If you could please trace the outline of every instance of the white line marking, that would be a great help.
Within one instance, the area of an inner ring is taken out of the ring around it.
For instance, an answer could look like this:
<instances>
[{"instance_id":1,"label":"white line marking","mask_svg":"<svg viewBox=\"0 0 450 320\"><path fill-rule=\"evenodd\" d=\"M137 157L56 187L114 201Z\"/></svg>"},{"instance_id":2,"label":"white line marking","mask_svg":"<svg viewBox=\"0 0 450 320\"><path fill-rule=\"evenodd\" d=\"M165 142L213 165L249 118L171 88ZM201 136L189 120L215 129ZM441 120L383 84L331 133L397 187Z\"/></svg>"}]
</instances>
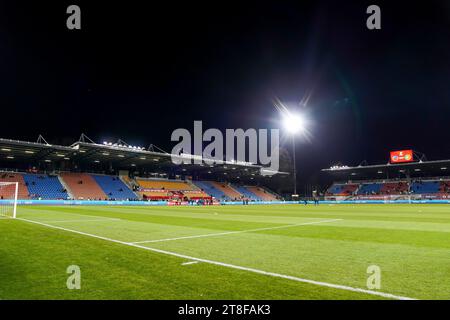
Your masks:
<instances>
[{"instance_id":1,"label":"white line marking","mask_svg":"<svg viewBox=\"0 0 450 320\"><path fill-rule=\"evenodd\" d=\"M114 221L119 221L122 219L114 218L106 218L104 219L87 219L69 220L57 220L47 221L43 221L41 222L49 223L53 223L70 222L97 222Z\"/></svg>"},{"instance_id":2,"label":"white line marking","mask_svg":"<svg viewBox=\"0 0 450 320\"><path fill-rule=\"evenodd\" d=\"M120 244L159 253L177 257L187 260L191 260L230 268L279 278L320 286L366 294L387 298L401 300L417 300L409 297L395 295L387 293L359 288L317 281L286 275L240 266L216 261L193 257L177 253L154 248L142 246L134 243L126 242L92 234L48 224L32 220L21 218L17 218L15 219L52 228L74 233Z\"/></svg>"},{"instance_id":3,"label":"white line marking","mask_svg":"<svg viewBox=\"0 0 450 320\"><path fill-rule=\"evenodd\" d=\"M210 237L227 235L234 234L253 232L278 229L289 228L298 226L318 224L323 223L330 222L334 222L344 220L342 219L331 219L333 220L328 220L316 221L304 223L286 225L274 227L270 227L253 229L236 231L224 232L218 233L214 233L199 235L188 236L173 238L160 239L134 242L132 243L137 244L151 243L162 242L180 240L197 238Z\"/></svg>"},{"instance_id":4,"label":"white line marking","mask_svg":"<svg viewBox=\"0 0 450 320\"><path fill-rule=\"evenodd\" d=\"M196 264L200 262L198 261L190 261L188 262L182 263L183 266L187 265Z\"/></svg>"}]
</instances>

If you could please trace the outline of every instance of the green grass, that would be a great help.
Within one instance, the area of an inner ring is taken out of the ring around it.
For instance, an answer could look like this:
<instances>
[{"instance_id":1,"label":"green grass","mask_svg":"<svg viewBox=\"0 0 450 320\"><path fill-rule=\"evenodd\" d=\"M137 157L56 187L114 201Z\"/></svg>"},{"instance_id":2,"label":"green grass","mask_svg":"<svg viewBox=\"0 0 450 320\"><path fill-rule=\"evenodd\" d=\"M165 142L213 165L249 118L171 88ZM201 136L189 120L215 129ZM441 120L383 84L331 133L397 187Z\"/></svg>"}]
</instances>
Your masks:
<instances>
[{"instance_id":1,"label":"green grass","mask_svg":"<svg viewBox=\"0 0 450 320\"><path fill-rule=\"evenodd\" d=\"M267 206L173 207L47 207L37 206L19 207L17 217L128 243L277 227L281 228L157 242L142 243L142 246L197 258L332 284L367 289L367 266L374 265L381 267L381 288L376 291L419 299L450 299L450 207L445 205L322 205L318 207L298 205L273 205ZM182 264L191 260L19 220L1 219L0 224L0 299L379 299L383 297L285 279L203 262L187 265ZM78 265L81 269L81 290L68 290L66 286L67 275L66 270L69 265ZM312 222L322 222L288 227L285 226ZM328 223L323 220L342 219Z\"/></svg>"}]
</instances>

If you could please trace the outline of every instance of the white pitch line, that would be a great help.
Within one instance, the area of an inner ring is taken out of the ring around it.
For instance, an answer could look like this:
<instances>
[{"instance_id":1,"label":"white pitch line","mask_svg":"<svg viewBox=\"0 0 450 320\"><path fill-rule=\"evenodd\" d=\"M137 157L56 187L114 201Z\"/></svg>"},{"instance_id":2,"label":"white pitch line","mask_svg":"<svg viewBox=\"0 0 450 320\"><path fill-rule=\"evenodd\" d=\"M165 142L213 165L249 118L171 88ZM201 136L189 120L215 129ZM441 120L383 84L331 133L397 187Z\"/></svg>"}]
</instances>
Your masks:
<instances>
[{"instance_id":1,"label":"white pitch line","mask_svg":"<svg viewBox=\"0 0 450 320\"><path fill-rule=\"evenodd\" d=\"M305 223L285 225L281 226L252 229L226 232L197 235L180 237L172 238L160 239L143 241L133 242L135 244L153 243L171 241L189 239L220 236L226 235L253 232L269 230L281 229L299 226L317 224L330 222L334 222L344 220L342 219L333 219L331 220L326 220L309 222Z\"/></svg>"},{"instance_id":2,"label":"white pitch line","mask_svg":"<svg viewBox=\"0 0 450 320\"><path fill-rule=\"evenodd\" d=\"M417 300L413 298L376 291L342 285L340 285L324 282L317 281L286 275L240 266L216 261L193 257L173 252L163 250L155 248L147 247L132 243L109 238L101 236L70 229L52 225L32 220L21 218L15 218L18 220L36 224L73 233L91 237L124 245L142 249L162 254L178 257L187 260L191 260L230 268L254 273L268 276L290 280L298 282L336 289L378 296L385 298L400 300Z\"/></svg>"},{"instance_id":3,"label":"white pitch line","mask_svg":"<svg viewBox=\"0 0 450 320\"><path fill-rule=\"evenodd\" d=\"M190 261L188 262L182 263L183 266L188 265L196 264L200 262L198 261Z\"/></svg>"}]
</instances>

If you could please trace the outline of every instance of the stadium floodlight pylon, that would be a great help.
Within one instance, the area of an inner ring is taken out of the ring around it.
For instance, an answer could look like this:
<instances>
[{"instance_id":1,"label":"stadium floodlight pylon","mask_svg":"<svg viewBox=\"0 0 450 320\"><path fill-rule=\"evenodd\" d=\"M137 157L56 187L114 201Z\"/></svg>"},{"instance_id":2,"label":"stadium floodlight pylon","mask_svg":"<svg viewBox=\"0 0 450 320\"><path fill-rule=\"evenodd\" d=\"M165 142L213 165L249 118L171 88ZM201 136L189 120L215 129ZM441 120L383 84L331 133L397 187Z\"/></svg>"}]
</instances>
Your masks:
<instances>
[{"instance_id":1,"label":"stadium floodlight pylon","mask_svg":"<svg viewBox=\"0 0 450 320\"><path fill-rule=\"evenodd\" d=\"M19 182L0 182L0 217L12 218L16 218L17 210L17 205Z\"/></svg>"}]
</instances>

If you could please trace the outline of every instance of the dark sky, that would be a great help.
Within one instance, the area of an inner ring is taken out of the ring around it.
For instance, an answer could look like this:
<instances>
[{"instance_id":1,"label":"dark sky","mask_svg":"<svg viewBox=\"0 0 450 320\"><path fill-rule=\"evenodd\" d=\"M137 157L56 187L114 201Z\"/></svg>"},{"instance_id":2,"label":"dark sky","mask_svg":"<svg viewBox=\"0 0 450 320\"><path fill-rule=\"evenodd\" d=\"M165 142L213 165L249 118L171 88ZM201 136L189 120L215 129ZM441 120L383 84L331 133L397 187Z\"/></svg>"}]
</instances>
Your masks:
<instances>
[{"instance_id":1,"label":"dark sky","mask_svg":"<svg viewBox=\"0 0 450 320\"><path fill-rule=\"evenodd\" d=\"M206 128L279 128L273 101L276 97L295 108L306 95L310 97L304 110L311 119L311 141L298 141L297 153L300 176L305 179L336 162L355 165L365 159L370 163L387 162L390 149L412 148L426 154L429 159L449 158L450 114L450 1L428 1L421 4L408 1L216 1L165 1L160 4L140 1L125 1L118 3L94 1L29 1L0 1L0 100L1 116L0 137L34 141L40 132L52 143L72 143L83 132L97 141L122 139L132 144L147 146L152 143L169 150L175 145L170 140L171 131L179 127L191 129L195 120L202 120ZM66 7L71 4L79 4L82 12L82 31L71 31L66 28ZM382 11L382 30L370 31L366 28L366 9L369 4L379 4Z\"/></svg>"}]
</instances>

